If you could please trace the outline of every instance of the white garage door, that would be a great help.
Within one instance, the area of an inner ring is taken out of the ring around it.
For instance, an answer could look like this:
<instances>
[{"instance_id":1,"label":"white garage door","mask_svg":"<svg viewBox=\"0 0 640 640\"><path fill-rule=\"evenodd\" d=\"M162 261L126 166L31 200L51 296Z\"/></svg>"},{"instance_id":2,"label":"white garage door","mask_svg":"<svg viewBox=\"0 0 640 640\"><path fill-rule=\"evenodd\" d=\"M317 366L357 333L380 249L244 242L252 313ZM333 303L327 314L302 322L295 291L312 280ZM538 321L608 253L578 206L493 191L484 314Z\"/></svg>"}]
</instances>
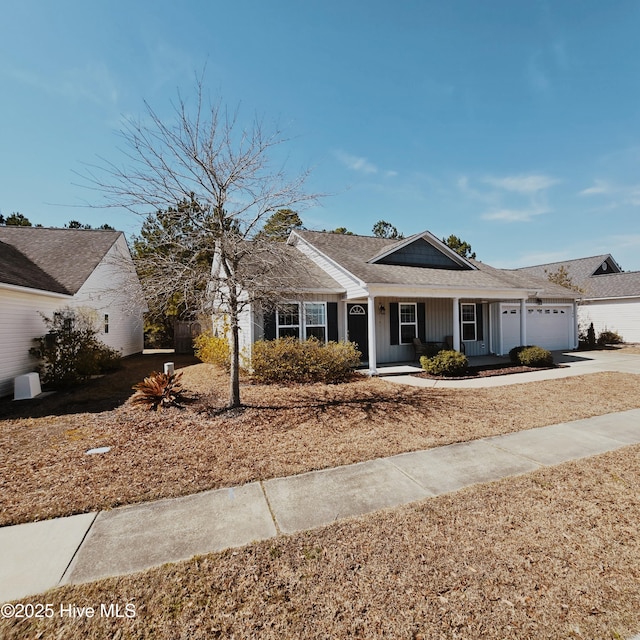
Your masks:
<instances>
[{"instance_id":1,"label":"white garage door","mask_svg":"<svg viewBox=\"0 0 640 640\"><path fill-rule=\"evenodd\" d=\"M527 308L527 344L537 345L550 350L564 350L572 348L572 306L546 306L542 305Z\"/></svg>"},{"instance_id":2,"label":"white garage door","mask_svg":"<svg viewBox=\"0 0 640 640\"><path fill-rule=\"evenodd\" d=\"M565 350L573 348L573 315L572 305L546 306L531 305L527 307L527 316L526 323L527 335L526 344L539 346L551 350ZM507 353L512 348L521 344L520 333L520 307L513 305L501 305L501 316L503 353Z\"/></svg>"}]
</instances>

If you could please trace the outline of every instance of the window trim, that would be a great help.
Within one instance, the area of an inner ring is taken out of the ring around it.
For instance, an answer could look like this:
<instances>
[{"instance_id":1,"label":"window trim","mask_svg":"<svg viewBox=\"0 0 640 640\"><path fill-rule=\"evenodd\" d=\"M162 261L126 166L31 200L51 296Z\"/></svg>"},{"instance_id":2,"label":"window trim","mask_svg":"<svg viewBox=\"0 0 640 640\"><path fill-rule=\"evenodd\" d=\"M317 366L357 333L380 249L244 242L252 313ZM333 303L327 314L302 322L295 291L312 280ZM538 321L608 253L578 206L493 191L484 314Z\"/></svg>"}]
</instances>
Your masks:
<instances>
[{"instance_id":1,"label":"window trim","mask_svg":"<svg viewBox=\"0 0 640 640\"><path fill-rule=\"evenodd\" d=\"M418 317L417 302L398 302L398 345L407 345L412 344L413 338L407 342L402 340L402 331L403 327L410 326L414 326L414 337L418 337ZM407 307L408 306L413 307L414 313L414 322L402 322L402 310L403 306Z\"/></svg>"},{"instance_id":2,"label":"window trim","mask_svg":"<svg viewBox=\"0 0 640 640\"><path fill-rule=\"evenodd\" d=\"M298 323L296 324L280 324L280 313L283 311L280 308L276 309L275 317L276 323L276 338L281 339L280 330L283 329L298 329L298 339L301 339L302 333L301 319L300 306L300 302L284 302L282 307L289 306L293 307L293 306L297 307Z\"/></svg>"},{"instance_id":3,"label":"window trim","mask_svg":"<svg viewBox=\"0 0 640 640\"><path fill-rule=\"evenodd\" d=\"M275 315L276 327L275 338L281 338L280 329L298 329L298 340L305 340L308 338L307 333L307 329L320 328L324 329L324 338L323 343L328 343L328 310L326 301L288 301L281 304L283 308L288 305L297 307L298 313L298 324L293 324L289 325L280 323L280 317L281 309L277 309ZM307 324L306 311L306 306L312 304L317 305L321 305L323 309L324 320L324 324Z\"/></svg>"},{"instance_id":4,"label":"window trim","mask_svg":"<svg viewBox=\"0 0 640 640\"><path fill-rule=\"evenodd\" d=\"M324 338L323 343L327 343L328 329L327 304L328 303L320 301L306 301L302 303L302 312L303 330L304 340L308 339L307 330L309 328L324 328ZM306 309L307 305L319 305L323 308L324 324L307 324Z\"/></svg>"},{"instance_id":5,"label":"window trim","mask_svg":"<svg viewBox=\"0 0 640 640\"><path fill-rule=\"evenodd\" d=\"M460 307L461 335L463 342L473 342L477 341L477 309L475 303L460 303ZM473 320L464 320L464 307L471 307L473 310ZM473 327L473 338L464 339L464 329L465 325Z\"/></svg>"}]
</instances>

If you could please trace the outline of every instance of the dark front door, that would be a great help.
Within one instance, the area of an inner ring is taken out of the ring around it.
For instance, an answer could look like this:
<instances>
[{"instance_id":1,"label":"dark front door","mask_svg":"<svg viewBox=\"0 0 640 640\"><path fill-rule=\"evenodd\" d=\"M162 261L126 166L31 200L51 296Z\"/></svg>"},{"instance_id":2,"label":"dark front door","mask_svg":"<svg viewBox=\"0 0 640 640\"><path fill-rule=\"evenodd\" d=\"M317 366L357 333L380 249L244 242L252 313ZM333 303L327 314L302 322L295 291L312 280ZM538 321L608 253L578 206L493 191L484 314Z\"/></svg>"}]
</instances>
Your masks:
<instances>
[{"instance_id":1,"label":"dark front door","mask_svg":"<svg viewBox=\"0 0 640 640\"><path fill-rule=\"evenodd\" d=\"M348 339L358 345L358 348L362 354L362 361L368 361L368 332L367 305L359 304L347 304L348 322Z\"/></svg>"}]
</instances>

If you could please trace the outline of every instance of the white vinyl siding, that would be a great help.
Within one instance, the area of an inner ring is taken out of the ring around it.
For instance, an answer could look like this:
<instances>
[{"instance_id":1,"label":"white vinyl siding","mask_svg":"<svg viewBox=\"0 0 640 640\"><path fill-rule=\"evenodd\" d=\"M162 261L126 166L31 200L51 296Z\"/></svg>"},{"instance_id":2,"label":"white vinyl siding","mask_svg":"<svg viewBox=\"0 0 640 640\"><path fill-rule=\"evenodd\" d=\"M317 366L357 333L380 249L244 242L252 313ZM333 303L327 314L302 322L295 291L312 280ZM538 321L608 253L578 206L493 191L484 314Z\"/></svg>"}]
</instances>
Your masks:
<instances>
[{"instance_id":1,"label":"white vinyl siding","mask_svg":"<svg viewBox=\"0 0 640 640\"><path fill-rule=\"evenodd\" d=\"M605 300L581 303L578 308L578 316L581 329L585 331L591 322L593 322L596 335L605 330L614 331L621 335L624 341L630 343L640 343L640 298L631 298L624 300Z\"/></svg>"},{"instance_id":2,"label":"white vinyl siding","mask_svg":"<svg viewBox=\"0 0 640 640\"><path fill-rule=\"evenodd\" d=\"M2 356L0 364L0 397L13 394L13 378L36 370L37 361L29 355L29 349L35 346L33 340L46 332L46 326L42 320L41 313L51 317L55 311L71 302L70 297L52 297L41 294L0 289L0 352Z\"/></svg>"}]
</instances>

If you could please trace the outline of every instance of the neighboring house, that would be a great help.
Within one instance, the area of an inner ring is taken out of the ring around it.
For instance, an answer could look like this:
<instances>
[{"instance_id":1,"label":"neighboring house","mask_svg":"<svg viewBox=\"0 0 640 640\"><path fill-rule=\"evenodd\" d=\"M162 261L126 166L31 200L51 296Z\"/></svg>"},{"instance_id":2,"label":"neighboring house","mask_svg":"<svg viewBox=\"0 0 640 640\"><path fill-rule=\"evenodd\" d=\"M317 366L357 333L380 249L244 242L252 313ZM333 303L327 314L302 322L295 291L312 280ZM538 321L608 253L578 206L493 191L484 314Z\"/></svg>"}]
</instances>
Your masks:
<instances>
[{"instance_id":1,"label":"neighboring house","mask_svg":"<svg viewBox=\"0 0 640 640\"><path fill-rule=\"evenodd\" d=\"M350 339L358 344L371 373L375 375L378 364L413 360L414 356L413 338L418 337L423 341L446 342L470 356L508 353L512 347L523 344L535 344L551 349L572 349L577 347L576 294L547 280L513 270L498 270L477 261L463 258L427 231L399 240L309 231L293 231L288 239L290 268L297 276L287 291L283 291L277 311L266 313L256 307L246 311L241 319L241 341L246 354L255 340L291 336L302 339L314 336L323 341Z\"/></svg>"},{"instance_id":2,"label":"neighboring house","mask_svg":"<svg viewBox=\"0 0 640 640\"><path fill-rule=\"evenodd\" d=\"M91 308L96 312L100 330L98 336L105 344L119 350L124 356L143 351L143 332L142 315L146 308L143 295L123 233L108 230L56 229L34 227L0 226L0 396L7 395L13 391L13 380L15 376L34 370L38 363L27 353L34 344L33 339L43 335L47 329L40 314L50 316L57 310L66 306Z\"/></svg>"},{"instance_id":3,"label":"neighboring house","mask_svg":"<svg viewBox=\"0 0 640 640\"><path fill-rule=\"evenodd\" d=\"M523 268L518 271L546 278L562 269L573 285L580 289L578 316L581 327L585 329L592 322L596 333L606 330L618 332L626 342L640 342L640 272L623 272L610 253L596 256Z\"/></svg>"}]
</instances>

